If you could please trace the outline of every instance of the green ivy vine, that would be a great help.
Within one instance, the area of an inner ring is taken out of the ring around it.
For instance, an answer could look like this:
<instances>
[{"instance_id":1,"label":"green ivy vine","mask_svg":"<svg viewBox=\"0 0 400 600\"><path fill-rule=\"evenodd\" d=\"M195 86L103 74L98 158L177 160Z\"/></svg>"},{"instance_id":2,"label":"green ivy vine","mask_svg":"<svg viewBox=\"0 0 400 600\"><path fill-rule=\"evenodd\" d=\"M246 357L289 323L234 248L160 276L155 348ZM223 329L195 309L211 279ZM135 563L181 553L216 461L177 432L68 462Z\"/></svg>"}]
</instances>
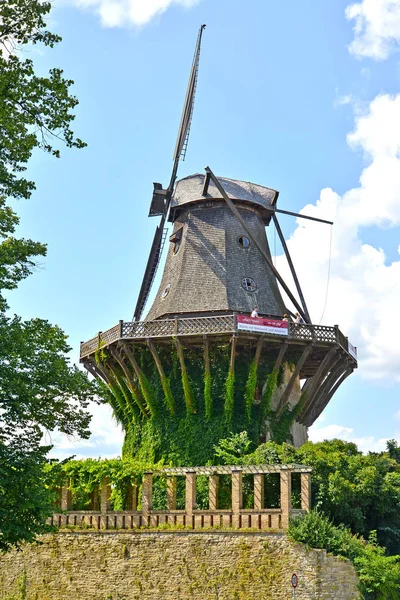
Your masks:
<instances>
[{"instance_id":1,"label":"green ivy vine","mask_svg":"<svg viewBox=\"0 0 400 600\"><path fill-rule=\"evenodd\" d=\"M204 373L204 393L205 411L206 421L210 420L212 416L212 410L213 406L211 386L212 382L210 373Z\"/></svg>"},{"instance_id":2,"label":"green ivy vine","mask_svg":"<svg viewBox=\"0 0 400 600\"><path fill-rule=\"evenodd\" d=\"M270 409L272 396L277 387L278 379L278 371L273 370L267 377L266 381L264 385L264 392L262 396L261 407L261 411L264 418L270 413Z\"/></svg>"},{"instance_id":3,"label":"green ivy vine","mask_svg":"<svg viewBox=\"0 0 400 600\"><path fill-rule=\"evenodd\" d=\"M231 423L233 413L234 405L235 378L235 374L234 371L229 370L225 385L225 400L224 409L225 419L227 423Z\"/></svg>"},{"instance_id":4,"label":"green ivy vine","mask_svg":"<svg viewBox=\"0 0 400 600\"><path fill-rule=\"evenodd\" d=\"M251 417L251 412L254 401L254 398L257 386L257 379L258 361L254 358L250 366L249 372L246 384L245 393L245 405L247 420L250 421Z\"/></svg>"}]
</instances>

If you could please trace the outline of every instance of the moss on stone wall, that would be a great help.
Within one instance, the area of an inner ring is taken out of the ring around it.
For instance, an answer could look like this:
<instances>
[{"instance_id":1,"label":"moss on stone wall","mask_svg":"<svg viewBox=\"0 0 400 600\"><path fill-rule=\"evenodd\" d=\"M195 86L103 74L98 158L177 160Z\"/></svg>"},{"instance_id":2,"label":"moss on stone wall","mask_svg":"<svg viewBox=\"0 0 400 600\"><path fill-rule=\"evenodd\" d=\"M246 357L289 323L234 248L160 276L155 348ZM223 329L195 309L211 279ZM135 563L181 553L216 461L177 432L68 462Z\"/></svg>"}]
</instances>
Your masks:
<instances>
[{"instance_id":1,"label":"moss on stone wall","mask_svg":"<svg viewBox=\"0 0 400 600\"><path fill-rule=\"evenodd\" d=\"M12 552L0 558L0 600L118 600L174 600L178 599L227 600L287 600L291 595L290 576L295 571L299 578L297 600L331 600L333 581L335 585L334 600L354 600L358 599L357 580L351 563L328 556L324 551L308 550L303 546L289 541L285 535L256 533L240 533L233 532L147 532L137 533L131 532L73 533L44 536L41 546L29 546L19 553ZM21 597L20 580L26 571L25 596Z\"/></svg>"}]
</instances>

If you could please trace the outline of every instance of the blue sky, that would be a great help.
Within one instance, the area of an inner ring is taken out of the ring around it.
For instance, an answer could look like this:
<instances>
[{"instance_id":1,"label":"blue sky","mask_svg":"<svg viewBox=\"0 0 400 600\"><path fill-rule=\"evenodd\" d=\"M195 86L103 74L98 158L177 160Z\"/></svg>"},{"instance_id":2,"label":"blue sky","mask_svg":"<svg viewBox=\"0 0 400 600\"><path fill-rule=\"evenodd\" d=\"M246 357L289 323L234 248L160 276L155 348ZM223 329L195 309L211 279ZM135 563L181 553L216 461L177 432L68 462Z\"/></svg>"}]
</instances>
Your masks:
<instances>
[{"instance_id":1,"label":"blue sky","mask_svg":"<svg viewBox=\"0 0 400 600\"><path fill-rule=\"evenodd\" d=\"M147 217L153 181L169 182L175 140L198 28L206 22L195 110L186 161L180 165L179 177L201 171L207 163L219 175L256 182L280 190L279 207L334 219L328 299L324 313L329 257L329 228L286 217L280 219L315 323L338 324L360 351L360 368L341 388L311 432L312 439L336 436L357 441L362 449L382 449L387 438L400 438L400 363L398 306L400 302L400 54L400 0L373 0L299 1L241 0L58 0L51 14L50 28L63 36L63 42L54 50L28 52L42 73L52 66L62 66L67 76L75 80L74 92L80 100L75 123L75 132L89 144L83 151L64 150L60 161L37 152L30 163L29 173L38 186L31 200L16 205L21 218L20 234L48 242L48 255L35 274L10 295L12 310L27 318L38 315L62 326L70 337L73 360L77 358L80 342L132 315L156 221ZM58 455L102 456L119 454L122 436L105 407L94 407L93 436L88 443L53 435ZM280 246L269 231L271 248L277 247L277 266L286 273Z\"/></svg>"}]
</instances>

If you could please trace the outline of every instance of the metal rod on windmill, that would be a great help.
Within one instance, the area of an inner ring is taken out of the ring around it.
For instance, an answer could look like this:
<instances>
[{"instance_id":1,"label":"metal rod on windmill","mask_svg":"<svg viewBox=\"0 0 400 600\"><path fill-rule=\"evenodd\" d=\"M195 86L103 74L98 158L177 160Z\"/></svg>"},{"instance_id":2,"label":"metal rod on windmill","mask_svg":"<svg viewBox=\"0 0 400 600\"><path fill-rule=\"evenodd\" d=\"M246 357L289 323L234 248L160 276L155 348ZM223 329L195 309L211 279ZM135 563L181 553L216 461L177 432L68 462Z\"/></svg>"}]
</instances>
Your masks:
<instances>
[{"instance_id":1,"label":"metal rod on windmill","mask_svg":"<svg viewBox=\"0 0 400 600\"><path fill-rule=\"evenodd\" d=\"M311 323L307 310L306 312L294 296L282 277L273 264L267 253L254 236L243 219L238 209L229 197L216 177L208 165L205 169L206 173L211 179L218 191L224 199L232 212L239 221L254 245L260 252L268 266L302 317L306 323Z\"/></svg>"},{"instance_id":2,"label":"metal rod on windmill","mask_svg":"<svg viewBox=\"0 0 400 600\"><path fill-rule=\"evenodd\" d=\"M166 235L165 223L170 206L171 198L177 175L179 160L185 158L193 112L199 65L202 34L206 26L204 23L199 30L183 109L173 158L174 162L169 185L165 190L160 183L154 183L153 194L149 214L149 216L161 216L160 224L157 226L138 297L136 307L134 313L133 320L139 321L142 314L152 286L161 257L163 247Z\"/></svg>"}]
</instances>

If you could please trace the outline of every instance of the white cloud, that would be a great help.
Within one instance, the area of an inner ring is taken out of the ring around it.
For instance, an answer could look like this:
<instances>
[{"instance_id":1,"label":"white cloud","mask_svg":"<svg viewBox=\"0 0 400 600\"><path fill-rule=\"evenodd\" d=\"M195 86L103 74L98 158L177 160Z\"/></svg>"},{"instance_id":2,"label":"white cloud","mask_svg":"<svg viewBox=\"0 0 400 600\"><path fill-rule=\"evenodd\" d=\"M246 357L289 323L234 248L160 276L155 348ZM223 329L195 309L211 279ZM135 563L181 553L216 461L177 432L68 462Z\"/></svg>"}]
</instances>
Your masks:
<instances>
[{"instance_id":1,"label":"white cloud","mask_svg":"<svg viewBox=\"0 0 400 600\"><path fill-rule=\"evenodd\" d=\"M400 382L400 319L397 313L400 306L400 259L388 261L383 249L363 242L363 228L374 226L382 230L382 241L389 228L400 227L400 94L394 97L386 95L379 96L370 103L367 114L356 116L354 129L346 138L351 148L362 148L368 163L361 173L359 186L346 192L341 196L329 188L323 189L316 203L305 206L300 212L334 221L329 291L323 322L327 324L338 324L354 345L358 346L360 374L367 378L386 378ZM305 293L313 321L318 323L324 306L329 259L329 226L298 219L298 225L287 243ZM290 277L284 257L280 255L277 259L277 266L287 281Z\"/></svg>"},{"instance_id":2,"label":"white cloud","mask_svg":"<svg viewBox=\"0 0 400 600\"><path fill-rule=\"evenodd\" d=\"M350 52L358 57L368 57L378 60L385 60L390 54L400 44L400 0L362 0L347 6L345 13L348 20L355 21L354 30L354 39L349 47Z\"/></svg>"},{"instance_id":3,"label":"white cloud","mask_svg":"<svg viewBox=\"0 0 400 600\"><path fill-rule=\"evenodd\" d=\"M143 26L156 16L160 15L173 5L189 8L197 4L200 0L60 0L63 2L94 13L99 16L103 26L108 27Z\"/></svg>"},{"instance_id":4,"label":"white cloud","mask_svg":"<svg viewBox=\"0 0 400 600\"><path fill-rule=\"evenodd\" d=\"M320 442L337 438L349 442L355 443L360 451L364 453L371 451L372 452L383 452L386 448L386 444L389 438L385 438L377 439L373 436L357 436L352 428L334 424L329 425L322 427L319 426L319 419L309 430L309 439L313 442Z\"/></svg>"},{"instance_id":5,"label":"white cloud","mask_svg":"<svg viewBox=\"0 0 400 600\"><path fill-rule=\"evenodd\" d=\"M109 458L120 456L124 437L121 427L113 420L111 406L103 405L92 405L90 410L93 416L90 426L92 433L91 437L87 441L77 437L69 436L55 432L51 434L47 433L44 439L44 443L55 445L49 455L52 458L57 458L61 460L74 455L78 458L98 457Z\"/></svg>"}]
</instances>

